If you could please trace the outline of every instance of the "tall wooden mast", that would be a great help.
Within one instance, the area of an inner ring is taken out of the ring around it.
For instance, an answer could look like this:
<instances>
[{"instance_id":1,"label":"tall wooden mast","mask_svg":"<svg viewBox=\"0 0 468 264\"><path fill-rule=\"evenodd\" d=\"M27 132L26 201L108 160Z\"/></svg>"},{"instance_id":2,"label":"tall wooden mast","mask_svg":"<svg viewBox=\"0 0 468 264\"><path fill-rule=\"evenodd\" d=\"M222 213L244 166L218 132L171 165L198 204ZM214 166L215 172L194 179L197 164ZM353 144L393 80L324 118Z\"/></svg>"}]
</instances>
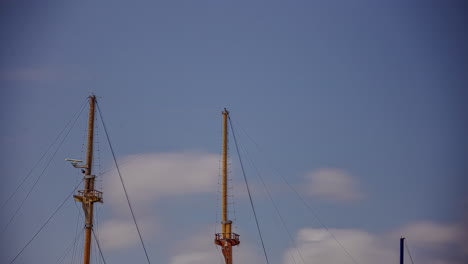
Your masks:
<instances>
[{"instance_id":1,"label":"tall wooden mast","mask_svg":"<svg viewBox=\"0 0 468 264\"><path fill-rule=\"evenodd\" d=\"M83 169L84 177L84 190L78 191L78 195L74 196L75 200L81 202L85 217L85 234L84 257L84 264L90 264L92 235L93 229L94 205L95 202L103 203L102 196L102 192L98 191L94 189L95 176L92 174L93 162L94 129L96 99L95 95L91 95L89 98L90 107L88 125L88 134L86 164L84 165L77 165L77 163L72 163L74 167Z\"/></svg>"},{"instance_id":2,"label":"tall wooden mast","mask_svg":"<svg viewBox=\"0 0 468 264\"><path fill-rule=\"evenodd\" d=\"M222 252L224 256L226 264L233 264L232 253L232 246L236 246L240 243L238 234L232 233L232 221L228 217L228 127L229 113L225 108L222 114L223 114L223 139L222 170L222 179L223 177L222 185L222 223L221 221L222 229L222 233L215 234L215 244L222 247Z\"/></svg>"}]
</instances>

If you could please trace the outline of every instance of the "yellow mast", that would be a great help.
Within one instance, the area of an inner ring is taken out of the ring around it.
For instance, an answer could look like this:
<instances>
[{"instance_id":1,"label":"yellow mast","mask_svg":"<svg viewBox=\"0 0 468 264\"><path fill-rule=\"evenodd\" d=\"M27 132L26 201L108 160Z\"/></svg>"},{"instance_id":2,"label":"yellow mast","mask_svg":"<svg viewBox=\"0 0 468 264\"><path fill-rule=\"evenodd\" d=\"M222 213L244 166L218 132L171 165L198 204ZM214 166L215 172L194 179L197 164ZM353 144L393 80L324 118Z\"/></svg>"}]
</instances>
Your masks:
<instances>
[{"instance_id":1,"label":"yellow mast","mask_svg":"<svg viewBox=\"0 0 468 264\"><path fill-rule=\"evenodd\" d=\"M222 184L222 233L217 233L215 236L215 244L222 247L222 252L225 259L226 264L233 264L232 255L232 246L239 245L239 235L232 232L232 221L228 217L228 127L229 113L225 108L222 114L223 114L223 148L222 161L223 165L222 170L222 175L223 179Z\"/></svg>"},{"instance_id":2,"label":"yellow mast","mask_svg":"<svg viewBox=\"0 0 468 264\"><path fill-rule=\"evenodd\" d=\"M228 220L228 181L228 125L228 121L229 113L226 109L223 113L223 142L222 165L222 175L223 179L222 184L222 232L228 235L230 233L230 229L231 224Z\"/></svg>"},{"instance_id":3,"label":"yellow mast","mask_svg":"<svg viewBox=\"0 0 468 264\"><path fill-rule=\"evenodd\" d=\"M94 205L95 202L103 203L102 196L102 192L98 191L94 189L95 176L92 175L93 159L94 131L95 110L96 100L95 94L89 97L90 108L88 124L88 135L87 150L86 165L77 165L78 162L72 163L75 168L84 168L84 190L78 191L78 195L74 195L75 200L81 202L85 217L85 234L84 257L84 264L90 264L92 235L93 229Z\"/></svg>"}]
</instances>

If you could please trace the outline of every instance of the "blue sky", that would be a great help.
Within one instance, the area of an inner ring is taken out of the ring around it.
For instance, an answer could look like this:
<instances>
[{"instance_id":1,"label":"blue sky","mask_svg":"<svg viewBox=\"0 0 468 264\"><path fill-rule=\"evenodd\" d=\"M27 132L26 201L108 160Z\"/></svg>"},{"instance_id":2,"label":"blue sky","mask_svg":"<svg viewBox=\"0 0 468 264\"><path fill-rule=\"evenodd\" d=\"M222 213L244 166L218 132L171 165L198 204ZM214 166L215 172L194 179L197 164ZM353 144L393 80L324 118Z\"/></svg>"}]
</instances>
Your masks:
<instances>
[{"instance_id":1,"label":"blue sky","mask_svg":"<svg viewBox=\"0 0 468 264\"><path fill-rule=\"evenodd\" d=\"M126 162L123 170L143 226L153 262L176 264L219 262L218 253L212 243L213 227L216 221L216 200L219 153L221 148L221 110L227 106L239 130L239 140L252 156L286 219L290 230L309 262L352 263L321 229L277 174L287 178L319 213L323 221L362 264L376 262L367 252L382 252L377 259L392 263L397 261L399 235L406 235L417 260L429 263L462 263L468 251L457 233L461 233L468 201L466 190L466 101L468 45L464 30L466 5L463 1L188 1L44 1L40 2L7 0L0 3L0 84L3 128L1 132L3 181L0 197L4 202L90 93L96 93L119 161ZM62 160L81 156L86 117L84 112L13 223L2 236L1 262L8 262L80 180L80 175ZM124 232L130 216L121 202L122 195L115 172L103 174L100 184L105 192L105 204L99 205L102 241L130 241L124 245L102 246L109 263L127 263L127 259L144 262L141 249ZM19 258L17 263L55 262L74 238L79 211L70 200L63 210ZM248 167L262 224L273 263L292 263L287 254L291 246L252 167ZM256 263L262 263L262 254L234 151L231 144L239 232L242 240L238 255ZM25 186L7 206L0 222L3 227L43 167L39 166ZM99 123L100 171L112 169L111 157ZM114 237L113 229L122 231L121 237Z\"/></svg>"}]
</instances>

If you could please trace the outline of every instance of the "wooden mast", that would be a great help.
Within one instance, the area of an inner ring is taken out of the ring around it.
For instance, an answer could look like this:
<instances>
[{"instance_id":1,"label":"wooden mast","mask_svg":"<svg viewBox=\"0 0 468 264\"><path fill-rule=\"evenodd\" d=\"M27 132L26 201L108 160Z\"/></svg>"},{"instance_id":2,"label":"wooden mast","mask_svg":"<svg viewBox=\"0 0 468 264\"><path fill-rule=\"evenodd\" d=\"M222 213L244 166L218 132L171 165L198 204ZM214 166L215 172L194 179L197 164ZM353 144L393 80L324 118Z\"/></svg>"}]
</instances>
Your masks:
<instances>
[{"instance_id":1,"label":"wooden mast","mask_svg":"<svg viewBox=\"0 0 468 264\"><path fill-rule=\"evenodd\" d=\"M94 131L95 109L96 103L96 99L95 95L91 95L89 98L90 107L88 125L88 135L86 163L85 165L78 165L74 164L74 167L84 169L84 190L78 191L78 195L74 196L75 200L81 202L85 217L85 233L84 256L84 264L90 264L93 226L94 210L94 203L98 202L102 203L102 192L98 191L94 189L95 176L92 174L93 160Z\"/></svg>"},{"instance_id":2,"label":"wooden mast","mask_svg":"<svg viewBox=\"0 0 468 264\"><path fill-rule=\"evenodd\" d=\"M230 227L231 223L228 219L228 169L228 124L229 113L226 109L223 113L223 142L222 165L222 178L223 176L222 185L222 232L226 234L230 233Z\"/></svg>"},{"instance_id":3,"label":"wooden mast","mask_svg":"<svg viewBox=\"0 0 468 264\"><path fill-rule=\"evenodd\" d=\"M222 165L223 163L222 172L222 179L223 177L222 186L222 233L215 234L215 244L221 246L223 255L225 259L226 264L233 264L232 253L232 246L239 245L239 235L232 232L232 221L228 217L228 129L229 113L225 108L222 114L223 114L223 144Z\"/></svg>"}]
</instances>

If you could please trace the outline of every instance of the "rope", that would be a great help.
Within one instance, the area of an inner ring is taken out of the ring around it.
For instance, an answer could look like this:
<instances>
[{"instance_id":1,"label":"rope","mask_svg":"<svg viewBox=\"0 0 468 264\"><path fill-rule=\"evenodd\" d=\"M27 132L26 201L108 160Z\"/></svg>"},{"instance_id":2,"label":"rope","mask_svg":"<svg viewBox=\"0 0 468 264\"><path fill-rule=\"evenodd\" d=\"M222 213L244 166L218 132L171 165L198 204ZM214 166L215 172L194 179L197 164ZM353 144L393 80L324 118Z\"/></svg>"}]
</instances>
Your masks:
<instances>
[{"instance_id":1,"label":"rope","mask_svg":"<svg viewBox=\"0 0 468 264\"><path fill-rule=\"evenodd\" d=\"M80 108L82 110L78 110L67 123L47 149L42 155L32 168L27 174L21 181L7 200L3 202L1 208L0 206L0 211L3 211L3 209L10 200L12 199L19 189L31 175L34 170L39 164L42 160L55 144L60 137L72 121L77 114L82 112L86 103L87 99L85 101Z\"/></svg>"},{"instance_id":2,"label":"rope","mask_svg":"<svg viewBox=\"0 0 468 264\"><path fill-rule=\"evenodd\" d=\"M312 214L316 220L322 227L324 229L328 232L333 239L355 264L359 264L356 260L342 244L334 235L329 229L321 220L316 211L312 208L292 185L287 181L285 177L278 172L279 171L275 169L276 175L282 178L282 179L287 185L297 196L301 201L309 210ZM240 126L238 122L237 123L239 126L251 141L252 141L259 151L261 151L259 146L255 140Z\"/></svg>"},{"instance_id":3,"label":"rope","mask_svg":"<svg viewBox=\"0 0 468 264\"><path fill-rule=\"evenodd\" d=\"M92 229L92 232L95 240L98 247L99 252L102 259L104 263L105 264L106 264L106 262L101 249L99 241L94 231L94 229Z\"/></svg>"},{"instance_id":4,"label":"rope","mask_svg":"<svg viewBox=\"0 0 468 264\"><path fill-rule=\"evenodd\" d=\"M66 256L68 255L72 248L74 248L79 237L79 234L75 232L75 236L72 242L62 255L60 256L56 262L57 263L63 263L63 260L64 262Z\"/></svg>"},{"instance_id":5,"label":"rope","mask_svg":"<svg viewBox=\"0 0 468 264\"><path fill-rule=\"evenodd\" d=\"M72 129L76 123L84 108L85 107L83 107L72 124L57 148L54 152L52 156L49 160L44 168L32 186L29 190L27 194L23 199L20 204L17 208L12 216L2 230L2 236L10 224L14 219L17 215L32 192L41 178L44 174L51 162L59 150L70 133Z\"/></svg>"},{"instance_id":6,"label":"rope","mask_svg":"<svg viewBox=\"0 0 468 264\"><path fill-rule=\"evenodd\" d=\"M233 135L233 137L235 144L240 164L247 190L251 206L254 216L257 228L261 242L264 254L266 261L267 264L269 264L269 262L268 258L263 239L261 231L256 213L250 190L249 186L242 160L239 150L237 141L235 133L232 125L231 118L229 118L229 121Z\"/></svg>"},{"instance_id":7,"label":"rope","mask_svg":"<svg viewBox=\"0 0 468 264\"><path fill-rule=\"evenodd\" d=\"M281 214L277 205L271 195L269 190L264 181L258 169L253 162L251 157L250 157L248 152L244 149L250 162L252 166L255 170L259 179L263 186L267 194L267 195L272 203L275 210L281 221L281 222L293 245L301 259L304 264L306 263L302 255L297 246L297 245L286 224L286 222ZM293 256L293 260L295 264L296 262Z\"/></svg>"},{"instance_id":8,"label":"rope","mask_svg":"<svg viewBox=\"0 0 468 264\"><path fill-rule=\"evenodd\" d=\"M75 236L78 236L78 240L79 238L81 242L81 234L82 236L83 232L78 232L80 220L82 219L82 209L78 207L77 203L75 200L74 204L77 209L78 213L78 216L75 231ZM73 248L72 254L71 257L71 264L75 263L74 262L75 257L76 253L76 243Z\"/></svg>"},{"instance_id":9,"label":"rope","mask_svg":"<svg viewBox=\"0 0 468 264\"><path fill-rule=\"evenodd\" d=\"M409 249L407 241L406 240L405 247L410 258L412 264L414 264L414 262Z\"/></svg>"},{"instance_id":10,"label":"rope","mask_svg":"<svg viewBox=\"0 0 468 264\"><path fill-rule=\"evenodd\" d=\"M111 143L110 139L102 114L99 104L96 102L97 107L100 117L106 136L111 152L115 166L119 176L125 195L131 214L140 240L142 246L148 263L151 264L145 245L138 225L136 219L126 188L125 184L124 183L122 175L119 168L113 147Z\"/></svg>"},{"instance_id":11,"label":"rope","mask_svg":"<svg viewBox=\"0 0 468 264\"><path fill-rule=\"evenodd\" d=\"M63 201L52 214L39 229L33 236L19 252L10 262L10 264L14 263L16 260L23 252L29 245L39 234L50 221L57 213L63 206L68 200L75 192L83 180L77 185L75 186L73 190Z\"/></svg>"},{"instance_id":12,"label":"rope","mask_svg":"<svg viewBox=\"0 0 468 264\"><path fill-rule=\"evenodd\" d=\"M358 263L345 247L342 244L334 235L329 229L320 219L317 214L312 208L303 198L292 185L289 184L285 178L281 175L281 177L286 183L294 192L308 209L319 223L330 235L335 241L350 258L355 264L359 264Z\"/></svg>"},{"instance_id":13,"label":"rope","mask_svg":"<svg viewBox=\"0 0 468 264\"><path fill-rule=\"evenodd\" d=\"M63 262L70 251L72 251L71 259L71 263L73 263L74 256L75 254L77 241L80 239L82 232L78 232L79 223L81 218L81 209L77 207L76 200L74 204L78 211L78 217L76 222L75 233L75 237L72 244L70 246L62 257L57 260L56 264L63 263ZM73 247L73 251L71 250ZM81 229L84 230L84 229L85 228Z\"/></svg>"}]
</instances>

